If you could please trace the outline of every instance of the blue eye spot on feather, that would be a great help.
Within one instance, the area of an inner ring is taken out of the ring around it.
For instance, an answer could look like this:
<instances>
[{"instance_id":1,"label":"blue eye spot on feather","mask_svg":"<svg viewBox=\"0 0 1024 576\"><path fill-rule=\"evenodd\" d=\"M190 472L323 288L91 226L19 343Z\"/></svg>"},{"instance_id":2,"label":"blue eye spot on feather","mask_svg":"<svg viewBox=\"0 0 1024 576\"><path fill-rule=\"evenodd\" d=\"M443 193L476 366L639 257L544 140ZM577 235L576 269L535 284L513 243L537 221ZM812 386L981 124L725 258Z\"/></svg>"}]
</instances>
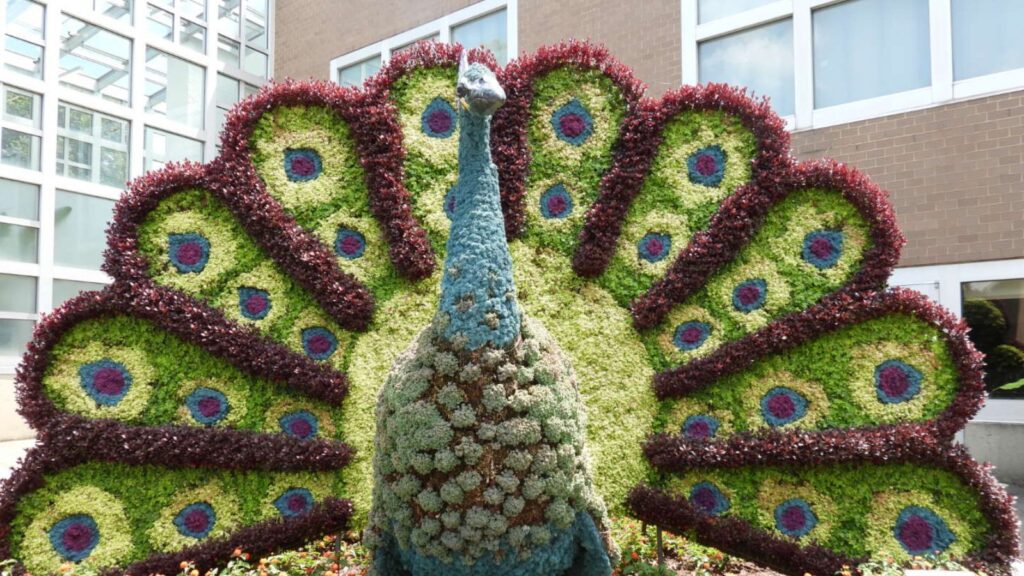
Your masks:
<instances>
[{"instance_id":1,"label":"blue eye spot on feather","mask_svg":"<svg viewBox=\"0 0 1024 576\"><path fill-rule=\"evenodd\" d=\"M213 425L226 418L230 410L229 401L223 393L215 389L207 387L200 387L187 396L185 403L193 419L204 425Z\"/></svg>"},{"instance_id":2,"label":"blue eye spot on feather","mask_svg":"<svg viewBox=\"0 0 1024 576\"><path fill-rule=\"evenodd\" d=\"M704 481L693 486L689 495L689 502L699 513L709 516L718 516L729 510L731 504L727 496L714 484L710 482Z\"/></svg>"},{"instance_id":3,"label":"blue eye spot on feather","mask_svg":"<svg viewBox=\"0 0 1024 576\"><path fill-rule=\"evenodd\" d=\"M132 376L124 365L108 358L84 364L78 369L80 384L88 396L101 406L115 406L126 396L130 389L132 382Z\"/></svg>"},{"instance_id":4,"label":"blue eye spot on feather","mask_svg":"<svg viewBox=\"0 0 1024 576\"><path fill-rule=\"evenodd\" d=\"M239 306L242 316L250 320L260 320L266 317L269 313L272 307L272 303L268 291L250 287L242 287L238 289L239 299Z\"/></svg>"},{"instance_id":5,"label":"blue eye spot on feather","mask_svg":"<svg viewBox=\"0 0 1024 576\"><path fill-rule=\"evenodd\" d=\"M956 537L943 519L930 509L918 506L908 506L901 511L893 528L893 535L907 553L913 555L938 554L944 551L955 541Z\"/></svg>"},{"instance_id":6,"label":"blue eye spot on feather","mask_svg":"<svg viewBox=\"0 0 1024 576\"><path fill-rule=\"evenodd\" d=\"M580 146L593 134L593 118L587 110L578 99L574 98L556 110L552 115L550 122L557 138L574 146Z\"/></svg>"},{"instance_id":7,"label":"blue eye spot on feather","mask_svg":"<svg viewBox=\"0 0 1024 576\"><path fill-rule=\"evenodd\" d=\"M302 330L301 336L304 352L311 358L315 360L325 360L331 357L338 348L338 339L331 331L323 327L312 327Z\"/></svg>"},{"instance_id":8,"label":"blue eye spot on feather","mask_svg":"<svg viewBox=\"0 0 1024 576\"><path fill-rule=\"evenodd\" d=\"M803 240L802 255L803 259L819 269L826 269L834 267L842 255L844 237L842 231L828 230L819 230L808 233Z\"/></svg>"},{"instance_id":9,"label":"blue eye spot on feather","mask_svg":"<svg viewBox=\"0 0 1024 576\"><path fill-rule=\"evenodd\" d=\"M724 177L726 161L726 154L719 145L712 145L700 149L691 154L687 160L688 179L693 183L716 188L722 181Z\"/></svg>"},{"instance_id":10,"label":"blue eye spot on feather","mask_svg":"<svg viewBox=\"0 0 1024 576\"><path fill-rule=\"evenodd\" d=\"M293 488L287 490L274 500L273 504L283 517L287 518L291 518L303 515L312 510L314 503L314 499L312 494L308 489L300 488Z\"/></svg>"},{"instance_id":11,"label":"blue eye spot on feather","mask_svg":"<svg viewBox=\"0 0 1024 576\"><path fill-rule=\"evenodd\" d=\"M168 234L168 257L173 266L181 273L200 273L205 267L210 257L210 244L207 238L197 233L187 233L183 234Z\"/></svg>"},{"instance_id":12,"label":"blue eye spot on feather","mask_svg":"<svg viewBox=\"0 0 1024 576\"><path fill-rule=\"evenodd\" d=\"M571 197L563 184L559 183L551 187L541 195L540 202L540 210L542 215L548 219L564 219L571 215L574 205Z\"/></svg>"},{"instance_id":13,"label":"blue eye spot on feather","mask_svg":"<svg viewBox=\"0 0 1024 576\"><path fill-rule=\"evenodd\" d=\"M706 415L694 415L686 418L682 425L681 430L684 437L691 439L709 439L714 438L720 426L720 422L716 418Z\"/></svg>"},{"instance_id":14,"label":"blue eye spot on feather","mask_svg":"<svg viewBox=\"0 0 1024 576\"><path fill-rule=\"evenodd\" d=\"M651 232L643 236L638 243L637 248L639 257L644 260L650 263L655 263L663 260L668 257L671 250L672 241L671 235Z\"/></svg>"},{"instance_id":15,"label":"blue eye spot on feather","mask_svg":"<svg viewBox=\"0 0 1024 576\"><path fill-rule=\"evenodd\" d=\"M673 342L676 347L683 351L688 351L696 349L702 346L711 335L712 328L708 323L697 321L689 321L680 324L677 326L673 336Z\"/></svg>"},{"instance_id":16,"label":"blue eye spot on feather","mask_svg":"<svg viewBox=\"0 0 1024 576\"><path fill-rule=\"evenodd\" d=\"M334 245L336 254L348 260L353 260L359 258L365 253L366 245L365 236L358 231L343 227L339 227Z\"/></svg>"},{"instance_id":17,"label":"blue eye spot on feather","mask_svg":"<svg viewBox=\"0 0 1024 576\"><path fill-rule=\"evenodd\" d=\"M421 116L421 130L429 137L442 139L450 137L454 133L456 126L456 116L455 111L451 105L447 101L440 97L435 97L427 106Z\"/></svg>"},{"instance_id":18,"label":"blue eye spot on feather","mask_svg":"<svg viewBox=\"0 0 1024 576\"><path fill-rule=\"evenodd\" d=\"M72 562L79 562L88 557L100 542L100 532L96 522L90 515L78 514L64 518L53 525L48 532L48 537L53 548L62 559Z\"/></svg>"},{"instance_id":19,"label":"blue eye spot on feather","mask_svg":"<svg viewBox=\"0 0 1024 576\"><path fill-rule=\"evenodd\" d=\"M763 279L749 279L737 285L733 291L732 301L734 308L738 311L745 313L750 313L763 307L765 303L767 294L767 282Z\"/></svg>"},{"instance_id":20,"label":"blue eye spot on feather","mask_svg":"<svg viewBox=\"0 0 1024 576\"><path fill-rule=\"evenodd\" d=\"M205 502L196 502L185 507L173 518L173 523L181 535L197 539L202 539L208 536L214 528L216 523L216 515L214 510L211 505Z\"/></svg>"},{"instance_id":21,"label":"blue eye spot on feather","mask_svg":"<svg viewBox=\"0 0 1024 576\"><path fill-rule=\"evenodd\" d=\"M892 359L881 363L876 368L874 373L876 393L879 401L885 404L895 404L908 401L917 396L921 389L923 374L912 366L899 360Z\"/></svg>"},{"instance_id":22,"label":"blue eye spot on feather","mask_svg":"<svg viewBox=\"0 0 1024 576\"><path fill-rule=\"evenodd\" d=\"M314 437L318 434L319 424L317 417L307 410L298 410L282 416L279 420L280 429L286 434L301 439L309 439Z\"/></svg>"},{"instance_id":23,"label":"blue eye spot on feather","mask_svg":"<svg viewBox=\"0 0 1024 576\"><path fill-rule=\"evenodd\" d=\"M796 538L803 537L816 527L819 521L808 501L801 498L792 498L781 503L774 509L774 516L776 528L785 535Z\"/></svg>"},{"instance_id":24,"label":"blue eye spot on feather","mask_svg":"<svg viewBox=\"0 0 1024 576\"><path fill-rule=\"evenodd\" d=\"M797 421L807 415L808 401L799 393L789 388L778 386L768 391L761 399L760 405L763 418L768 424L774 427L780 427Z\"/></svg>"},{"instance_id":25,"label":"blue eye spot on feather","mask_svg":"<svg viewBox=\"0 0 1024 576\"><path fill-rule=\"evenodd\" d=\"M293 182L304 182L315 180L322 172L322 160L318 152L312 149L303 148L286 150L284 160L284 169L289 180Z\"/></svg>"}]
</instances>

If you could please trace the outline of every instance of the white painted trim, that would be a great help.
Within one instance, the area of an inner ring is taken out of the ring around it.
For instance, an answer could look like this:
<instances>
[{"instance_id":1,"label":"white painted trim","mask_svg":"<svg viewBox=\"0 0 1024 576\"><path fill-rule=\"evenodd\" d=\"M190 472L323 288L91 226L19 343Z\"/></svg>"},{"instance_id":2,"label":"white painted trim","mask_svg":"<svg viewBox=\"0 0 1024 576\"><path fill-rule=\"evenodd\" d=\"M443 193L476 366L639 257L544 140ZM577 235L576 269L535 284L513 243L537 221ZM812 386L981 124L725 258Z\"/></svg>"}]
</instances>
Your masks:
<instances>
[{"instance_id":1,"label":"white painted trim","mask_svg":"<svg viewBox=\"0 0 1024 576\"><path fill-rule=\"evenodd\" d=\"M794 115L784 118L789 130L814 129L890 115L1024 88L1024 68L957 81L953 77L953 62L951 0L929 0L929 23L931 83L926 87L826 108L814 109L812 14L814 10L848 0L781 0L702 24L698 23L698 0L680 0L681 14L682 79L684 84L699 84L699 44L704 41L729 35L788 18L793 19L794 63Z\"/></svg>"},{"instance_id":2,"label":"white painted trim","mask_svg":"<svg viewBox=\"0 0 1024 576\"><path fill-rule=\"evenodd\" d=\"M334 58L330 61L329 78L336 83L340 82L339 69L377 57L381 57L381 65L386 64L390 59L392 50L423 39L438 35L441 43L451 42L451 29L461 24L504 9L506 13L506 42L509 61L518 55L518 0L483 0L469 6L403 32Z\"/></svg>"}]
</instances>

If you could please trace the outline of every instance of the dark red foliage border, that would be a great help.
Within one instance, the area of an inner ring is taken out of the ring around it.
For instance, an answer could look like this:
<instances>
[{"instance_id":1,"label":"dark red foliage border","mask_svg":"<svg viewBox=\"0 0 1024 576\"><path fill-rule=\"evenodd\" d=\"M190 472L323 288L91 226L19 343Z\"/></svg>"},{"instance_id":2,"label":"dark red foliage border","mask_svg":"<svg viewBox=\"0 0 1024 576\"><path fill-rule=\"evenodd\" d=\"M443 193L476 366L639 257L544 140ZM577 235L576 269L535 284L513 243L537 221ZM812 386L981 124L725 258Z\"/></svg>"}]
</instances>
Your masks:
<instances>
[{"instance_id":1,"label":"dark red foliage border","mask_svg":"<svg viewBox=\"0 0 1024 576\"><path fill-rule=\"evenodd\" d=\"M785 177L770 188L754 185L746 186L724 200L707 230L697 233L664 277L656 282L646 294L637 298L632 305L635 326L639 329L651 328L660 322L674 305L681 303L704 286L713 273L730 261L754 236L769 211L791 193L810 188L835 189L857 209L869 226L872 245L864 254L861 267L845 285L833 293L856 293L881 289L898 261L900 250L905 241L897 226L894 210L885 193L860 172L848 166L831 161L800 163L787 171Z\"/></svg>"},{"instance_id":2,"label":"dark red foliage border","mask_svg":"<svg viewBox=\"0 0 1024 576\"><path fill-rule=\"evenodd\" d=\"M709 355L679 367L657 374L654 379L655 391L660 398L681 397L711 385L725 376L744 370L766 356L786 351L831 332L889 314L907 314L938 327L945 340L956 367L959 387L952 403L930 424L938 438L948 440L972 418L984 403L983 356L975 350L967 334L969 328L964 322L916 291L900 288L895 288L866 298L866 294L838 293L803 311L789 315L742 339L728 343Z\"/></svg>"},{"instance_id":3,"label":"dark red foliage border","mask_svg":"<svg viewBox=\"0 0 1024 576\"><path fill-rule=\"evenodd\" d=\"M801 434L780 433L744 446L734 446L725 453L712 454L706 459L694 458L707 466L738 468L745 466L809 466L856 462L874 465L901 463L909 463L942 468L960 477L979 497L981 512L992 525L985 547L964 560L968 566L992 574L1008 574L1020 544L1013 502L987 468L973 461L962 446L953 446L928 434L915 435L900 427L882 427L862 434L851 434L847 431L834 430L808 438ZM672 496L660 489L647 486L634 488L628 499L628 504L641 520L678 532L692 532L700 542L784 572L798 576L808 572L820 576L832 576L844 565L855 565L864 559L843 557L816 546L802 546L760 529L739 518L716 518L704 516L691 507L685 498ZM648 445L648 453L662 470L682 472L696 468L684 449L676 444L655 442Z\"/></svg>"},{"instance_id":4,"label":"dark red foliage border","mask_svg":"<svg viewBox=\"0 0 1024 576\"><path fill-rule=\"evenodd\" d=\"M225 165L218 159L208 164L184 163L171 163L161 170L150 172L131 182L128 189L115 206L114 220L107 232L108 240L103 268L114 277L131 283L144 282L149 278L149 262L141 252L138 237L141 226L152 210L156 209L161 201L177 193L193 188L205 189L229 208L244 229L279 266L302 285L318 303L346 329L360 330L366 327L372 316L374 304L372 294L354 278L340 271L334 257L319 239L299 227L263 189L252 168L246 169Z\"/></svg>"},{"instance_id":5,"label":"dark red foliage border","mask_svg":"<svg viewBox=\"0 0 1024 576\"><path fill-rule=\"evenodd\" d=\"M293 519L274 519L243 528L224 539L213 540L172 553L160 553L124 568L112 568L102 571L107 576L126 574L140 576L155 574L177 574L180 564L185 561L194 562L200 572L225 564L237 548L259 557L278 550L296 547L324 534L337 533L347 528L353 509L351 501L329 498L315 505L309 513ZM90 460L87 449L70 454L44 437L36 447L31 450L11 477L0 483L0 558L11 558L11 524L16 514L16 506L21 497L45 486L45 476ZM28 576L24 566L18 563L13 573L19 576Z\"/></svg>"},{"instance_id":6,"label":"dark red foliage border","mask_svg":"<svg viewBox=\"0 0 1024 576\"><path fill-rule=\"evenodd\" d=\"M726 85L713 83L708 85L685 86L667 93L659 100L644 100L633 115L625 122L620 139L621 147L612 166L602 179L600 197L588 211L573 262L574 271L583 276L596 276L604 271L611 259L631 202L640 191L663 140L663 130L677 115L690 111L721 111L736 117L755 136L758 151L751 161L752 183L760 189L752 195L772 204L782 193L780 187L792 168L789 152L790 139L784 123L772 110L765 99L754 101L743 90ZM681 256L669 273L681 274ZM686 275L690 274L691 262L686 262ZM729 206L724 202L720 212ZM710 225L713 231L717 219Z\"/></svg>"},{"instance_id":7,"label":"dark red foliage border","mask_svg":"<svg viewBox=\"0 0 1024 576\"><path fill-rule=\"evenodd\" d=\"M531 156L528 141L529 108L534 98L534 81L555 69L566 67L600 71L620 89L627 104L626 116L619 131L616 148L620 146L623 139L631 134L622 128L628 125L645 90L645 85L633 75L632 70L612 56L605 47L578 40L540 47L533 55L525 55L511 62L498 76L506 92L507 100L492 118L492 155L498 168L507 237L514 238L522 234L525 228L524 197Z\"/></svg>"},{"instance_id":8,"label":"dark red foliage border","mask_svg":"<svg viewBox=\"0 0 1024 576\"><path fill-rule=\"evenodd\" d=\"M264 183L256 172L251 156L251 135L261 117L278 106L327 107L346 123L354 139L366 179L370 209L378 221L389 246L389 253L393 264L400 273L413 280L428 277L434 269L434 255L425 231L412 214L410 196L403 184L401 140L394 137L401 134L396 117L374 94L324 81L288 81L268 84L255 95L237 105L229 115L222 133L222 156L231 178L240 178L257 183L244 205L254 215L266 214L263 218L290 227L296 227L293 220L265 191ZM331 265L337 269L332 256Z\"/></svg>"}]
</instances>

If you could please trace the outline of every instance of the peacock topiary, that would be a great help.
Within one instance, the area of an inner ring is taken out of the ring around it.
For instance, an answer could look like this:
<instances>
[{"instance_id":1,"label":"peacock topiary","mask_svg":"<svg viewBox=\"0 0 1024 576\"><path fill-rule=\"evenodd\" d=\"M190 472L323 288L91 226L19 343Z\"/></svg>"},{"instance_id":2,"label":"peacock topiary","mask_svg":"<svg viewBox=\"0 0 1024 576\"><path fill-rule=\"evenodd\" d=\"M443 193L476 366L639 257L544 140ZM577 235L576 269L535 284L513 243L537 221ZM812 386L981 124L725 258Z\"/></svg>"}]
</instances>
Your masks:
<instances>
[{"instance_id":1,"label":"peacock topiary","mask_svg":"<svg viewBox=\"0 0 1024 576\"><path fill-rule=\"evenodd\" d=\"M963 324L913 291L884 288L903 241L886 196L857 171L834 162L798 162L790 156L784 123L762 102L726 85L683 87L657 99L643 97L643 86L602 48L569 41L498 67L487 52L425 42L399 54L361 89L291 81L271 85L237 106L227 120L218 157L205 164L176 163L135 180L117 205L103 264L114 284L73 299L40 321L17 376L20 411L38 431L38 445L0 489L0 556L17 559L19 573L50 574L66 562L132 574L173 573L183 559L205 568L223 564L237 547L258 555L346 529L362 529L378 574L608 574L618 553L607 535L607 515L627 514L788 573L826 575L866 559L945 553L993 574L1006 574L1019 546L1012 501L989 473L952 440L984 401L982 365Z\"/></svg>"}]
</instances>

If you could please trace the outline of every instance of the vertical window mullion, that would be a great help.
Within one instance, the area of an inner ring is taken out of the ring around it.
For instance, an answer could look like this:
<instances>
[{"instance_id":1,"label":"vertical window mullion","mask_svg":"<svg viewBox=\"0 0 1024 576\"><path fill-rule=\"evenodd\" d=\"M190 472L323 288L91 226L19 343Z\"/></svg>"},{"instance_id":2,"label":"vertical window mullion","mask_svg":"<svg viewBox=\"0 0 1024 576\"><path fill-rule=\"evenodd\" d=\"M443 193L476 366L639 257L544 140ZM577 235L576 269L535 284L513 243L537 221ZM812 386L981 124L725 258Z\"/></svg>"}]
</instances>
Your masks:
<instances>
[{"instance_id":1,"label":"vertical window mullion","mask_svg":"<svg viewBox=\"0 0 1024 576\"><path fill-rule=\"evenodd\" d=\"M58 127L57 123L60 43L61 22L59 9L52 3L46 6L44 20L44 40L43 75L45 90L42 102L42 119L43 133L40 195L39 202L39 235L37 260L39 264L39 279L37 285L37 311L48 312L52 309L52 292L53 284L55 187Z\"/></svg>"},{"instance_id":2,"label":"vertical window mullion","mask_svg":"<svg viewBox=\"0 0 1024 576\"><path fill-rule=\"evenodd\" d=\"M797 129L811 127L813 122L814 96L813 71L813 34L811 14L812 10L810 0L793 0L793 11L794 71L794 97L795 125Z\"/></svg>"},{"instance_id":3,"label":"vertical window mullion","mask_svg":"<svg viewBox=\"0 0 1024 576\"><path fill-rule=\"evenodd\" d=\"M932 88L932 103L940 103L953 99L953 56L951 6L951 0L929 0L930 40Z\"/></svg>"},{"instance_id":4,"label":"vertical window mullion","mask_svg":"<svg viewBox=\"0 0 1024 576\"><path fill-rule=\"evenodd\" d=\"M699 76L698 45L697 39L698 17L698 0L681 0L682 56L682 84L696 84L700 81Z\"/></svg>"}]
</instances>

